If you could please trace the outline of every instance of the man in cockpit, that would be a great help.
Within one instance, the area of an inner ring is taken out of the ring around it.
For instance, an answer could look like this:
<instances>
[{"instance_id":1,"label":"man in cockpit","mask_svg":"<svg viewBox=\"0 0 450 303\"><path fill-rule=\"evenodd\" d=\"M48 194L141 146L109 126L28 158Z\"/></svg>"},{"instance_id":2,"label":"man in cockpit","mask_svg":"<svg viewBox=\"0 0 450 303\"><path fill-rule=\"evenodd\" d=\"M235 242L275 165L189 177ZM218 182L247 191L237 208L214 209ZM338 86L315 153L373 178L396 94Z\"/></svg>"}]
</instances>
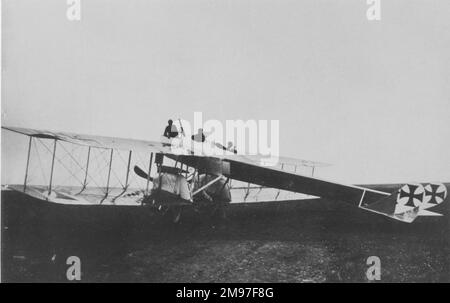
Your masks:
<instances>
[{"instance_id":1,"label":"man in cockpit","mask_svg":"<svg viewBox=\"0 0 450 303\"><path fill-rule=\"evenodd\" d=\"M197 134L195 134L191 136L191 140L198 142L202 142L201 143L205 142L206 138L209 134L208 132L205 136L205 134L202 128L199 128Z\"/></svg>"}]
</instances>

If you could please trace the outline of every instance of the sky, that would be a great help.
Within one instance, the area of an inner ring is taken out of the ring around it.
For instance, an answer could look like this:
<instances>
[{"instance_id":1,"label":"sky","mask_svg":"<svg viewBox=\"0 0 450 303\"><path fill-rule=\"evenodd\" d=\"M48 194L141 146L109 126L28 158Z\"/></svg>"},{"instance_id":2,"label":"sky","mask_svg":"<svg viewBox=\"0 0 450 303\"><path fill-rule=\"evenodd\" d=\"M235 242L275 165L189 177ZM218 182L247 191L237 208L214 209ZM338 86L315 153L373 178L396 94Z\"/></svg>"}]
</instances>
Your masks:
<instances>
[{"instance_id":1,"label":"sky","mask_svg":"<svg viewBox=\"0 0 450 303\"><path fill-rule=\"evenodd\" d=\"M202 111L204 120L280 120L280 155L331 163L331 167L321 169L317 174L337 181L357 184L426 181L450 181L450 18L450 2L446 0L381 0L381 21L368 21L366 17L368 6L365 0L189 0L88 0L81 0L81 21L69 21L66 16L68 6L65 0L3 0L2 5L2 125L54 130L97 135L158 140L169 118L193 120L194 112ZM21 167L26 159L26 140L2 131L2 184L7 183L23 172Z\"/></svg>"}]
</instances>

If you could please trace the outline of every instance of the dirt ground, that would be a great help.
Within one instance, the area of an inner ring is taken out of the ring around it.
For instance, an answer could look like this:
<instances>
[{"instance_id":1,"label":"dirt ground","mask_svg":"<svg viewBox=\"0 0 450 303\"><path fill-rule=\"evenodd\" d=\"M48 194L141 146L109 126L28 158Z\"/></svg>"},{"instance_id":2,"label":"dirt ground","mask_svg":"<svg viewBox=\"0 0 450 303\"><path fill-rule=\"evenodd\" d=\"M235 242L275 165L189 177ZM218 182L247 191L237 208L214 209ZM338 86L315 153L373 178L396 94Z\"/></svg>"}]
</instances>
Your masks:
<instances>
[{"instance_id":1,"label":"dirt ground","mask_svg":"<svg viewBox=\"0 0 450 303\"><path fill-rule=\"evenodd\" d=\"M223 223L200 217L187 211L178 225L170 224L144 207L86 206L82 207L54 205L37 201L18 193L3 191L2 196L2 281L7 282L66 282L66 259L70 256L77 256L81 259L82 282L366 282L366 261L369 256L378 256L381 261L381 282L450 282L450 224L448 216L419 218L412 224L397 222L334 201L312 200L298 202L237 204L228 206L228 218Z\"/></svg>"}]
</instances>

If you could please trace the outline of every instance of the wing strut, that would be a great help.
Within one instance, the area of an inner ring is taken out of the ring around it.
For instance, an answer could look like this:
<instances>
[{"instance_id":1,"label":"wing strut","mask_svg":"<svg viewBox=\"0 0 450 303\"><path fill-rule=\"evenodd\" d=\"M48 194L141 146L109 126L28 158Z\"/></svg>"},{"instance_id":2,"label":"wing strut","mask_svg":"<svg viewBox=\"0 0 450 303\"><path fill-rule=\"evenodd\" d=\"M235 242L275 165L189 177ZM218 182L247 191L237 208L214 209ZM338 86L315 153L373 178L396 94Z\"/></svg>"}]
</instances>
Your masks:
<instances>
[{"instance_id":1,"label":"wing strut","mask_svg":"<svg viewBox=\"0 0 450 303\"><path fill-rule=\"evenodd\" d=\"M27 184L28 172L29 167L30 155L32 142L32 138L30 135L29 140L28 150L27 159L26 168L24 182L24 190L23 190L25 193Z\"/></svg>"},{"instance_id":2,"label":"wing strut","mask_svg":"<svg viewBox=\"0 0 450 303\"><path fill-rule=\"evenodd\" d=\"M198 189L192 193L192 197L193 196L197 194L208 187L220 180L222 177L223 176L219 176L217 177L203 186Z\"/></svg>"},{"instance_id":3,"label":"wing strut","mask_svg":"<svg viewBox=\"0 0 450 303\"><path fill-rule=\"evenodd\" d=\"M91 149L91 145L90 147L89 145L88 150L86 165L86 169L84 181L81 190L76 194L78 195L80 194L86 189L87 185L88 172L90 157Z\"/></svg>"},{"instance_id":4,"label":"wing strut","mask_svg":"<svg viewBox=\"0 0 450 303\"><path fill-rule=\"evenodd\" d=\"M149 187L150 177L151 179L150 175L152 166L153 158L153 151L150 155L150 159L148 171L147 178L146 191L146 195L148 195Z\"/></svg>"},{"instance_id":5,"label":"wing strut","mask_svg":"<svg viewBox=\"0 0 450 303\"><path fill-rule=\"evenodd\" d=\"M49 184L48 195L50 195L52 190L52 181L53 177L54 165L55 157L56 153L57 139L54 140L54 145L52 159L51 168L50 179Z\"/></svg>"},{"instance_id":6,"label":"wing strut","mask_svg":"<svg viewBox=\"0 0 450 303\"><path fill-rule=\"evenodd\" d=\"M125 180L125 184L121 193L114 197L111 201L111 202L115 203L115 200L123 195L127 190L129 186L128 180L129 180L130 165L131 163L132 152L130 149L129 154L127 166L126 176Z\"/></svg>"},{"instance_id":7,"label":"wing strut","mask_svg":"<svg viewBox=\"0 0 450 303\"><path fill-rule=\"evenodd\" d=\"M106 187L106 191L105 195L101 201L100 200L100 204L102 204L104 200L108 197L109 193L109 189L110 175L112 166L113 154L113 149L111 149L109 165L108 174L107 182Z\"/></svg>"}]
</instances>

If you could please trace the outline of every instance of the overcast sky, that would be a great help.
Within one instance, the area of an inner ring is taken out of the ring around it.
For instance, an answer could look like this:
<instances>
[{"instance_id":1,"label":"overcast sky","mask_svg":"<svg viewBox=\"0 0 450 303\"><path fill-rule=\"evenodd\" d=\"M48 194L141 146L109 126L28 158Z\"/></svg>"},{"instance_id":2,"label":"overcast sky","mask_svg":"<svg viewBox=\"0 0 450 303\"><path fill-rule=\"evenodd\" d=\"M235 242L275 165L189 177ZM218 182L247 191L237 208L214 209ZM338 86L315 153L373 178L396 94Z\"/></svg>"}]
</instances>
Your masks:
<instances>
[{"instance_id":1,"label":"overcast sky","mask_svg":"<svg viewBox=\"0 0 450 303\"><path fill-rule=\"evenodd\" d=\"M369 22L366 17L366 0L271 0L178 0L174 1L124 0L81 0L81 21L67 21L65 0L4 0L2 14L2 125L48 129L81 133L158 140L168 118L192 120L194 111L202 111L205 120L266 119L280 121L280 154L295 157L333 163L332 167L321 170L320 175L343 182L360 183L426 181L450 181L450 0L381 0L381 20ZM18 140L2 131L3 184L13 172L4 163L25 162L25 146L18 148Z\"/></svg>"}]
</instances>

